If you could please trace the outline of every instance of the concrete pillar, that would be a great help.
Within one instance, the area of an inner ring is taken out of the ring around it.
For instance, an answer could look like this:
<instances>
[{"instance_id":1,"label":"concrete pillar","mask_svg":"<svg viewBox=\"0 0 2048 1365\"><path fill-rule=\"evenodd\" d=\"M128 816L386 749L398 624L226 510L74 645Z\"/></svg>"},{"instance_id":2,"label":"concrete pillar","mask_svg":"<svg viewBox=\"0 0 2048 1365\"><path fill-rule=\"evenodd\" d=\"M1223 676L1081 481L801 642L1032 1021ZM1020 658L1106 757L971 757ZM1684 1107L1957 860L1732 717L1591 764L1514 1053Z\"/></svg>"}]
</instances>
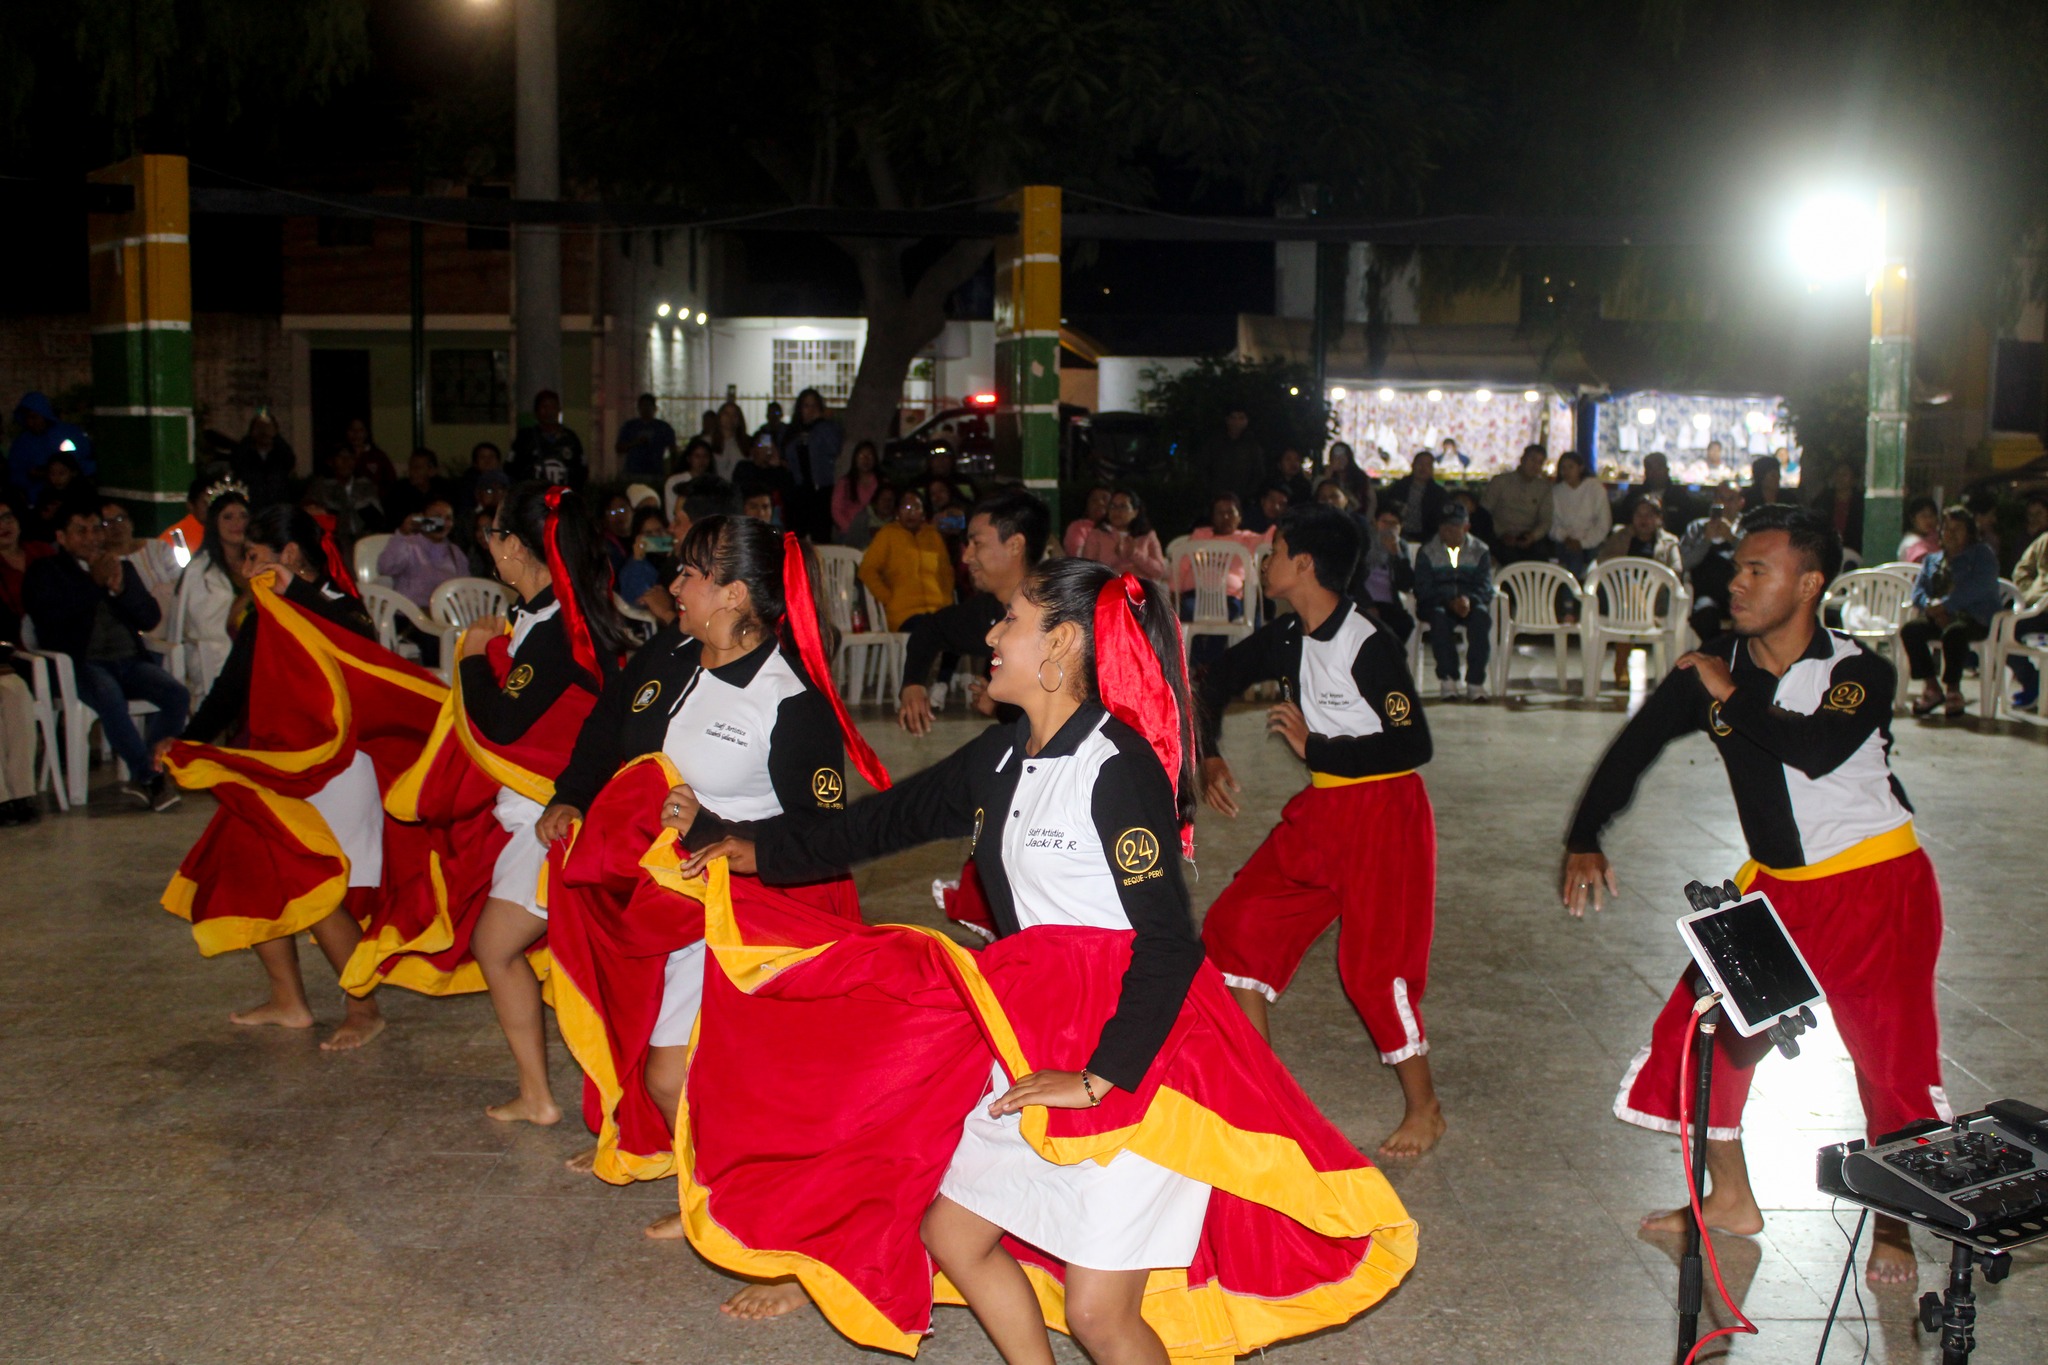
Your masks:
<instances>
[{"instance_id":1,"label":"concrete pillar","mask_svg":"<svg viewBox=\"0 0 2048 1365\"><path fill-rule=\"evenodd\" d=\"M1911 261L1917 241L1919 204L1916 190L1887 191L1882 204L1884 254L1871 291L1871 316L1863 554L1866 564L1889 562L1894 558L1902 535L1904 490L1909 432L1916 322Z\"/></svg>"},{"instance_id":2,"label":"concrete pillar","mask_svg":"<svg viewBox=\"0 0 2048 1365\"><path fill-rule=\"evenodd\" d=\"M1019 216L1019 234L1000 239L995 250L996 299L995 306L996 431L998 472L1016 475L1058 515L1059 454L1059 333L1061 318L1061 190L1053 186L1025 186L1003 202Z\"/></svg>"},{"instance_id":3,"label":"concrete pillar","mask_svg":"<svg viewBox=\"0 0 2048 1365\"><path fill-rule=\"evenodd\" d=\"M184 515L186 491L194 474L194 383L187 160L179 156L141 155L92 173L93 182L131 185L135 204L129 213L89 215L95 450L102 492L132 503L137 532L154 535Z\"/></svg>"},{"instance_id":4,"label":"concrete pillar","mask_svg":"<svg viewBox=\"0 0 2048 1365\"><path fill-rule=\"evenodd\" d=\"M514 0L516 64L516 198L527 200L556 200L560 193L556 1L552 0ZM562 389L561 254L559 227L550 225L522 225L514 228L515 413L529 412L537 391Z\"/></svg>"}]
</instances>

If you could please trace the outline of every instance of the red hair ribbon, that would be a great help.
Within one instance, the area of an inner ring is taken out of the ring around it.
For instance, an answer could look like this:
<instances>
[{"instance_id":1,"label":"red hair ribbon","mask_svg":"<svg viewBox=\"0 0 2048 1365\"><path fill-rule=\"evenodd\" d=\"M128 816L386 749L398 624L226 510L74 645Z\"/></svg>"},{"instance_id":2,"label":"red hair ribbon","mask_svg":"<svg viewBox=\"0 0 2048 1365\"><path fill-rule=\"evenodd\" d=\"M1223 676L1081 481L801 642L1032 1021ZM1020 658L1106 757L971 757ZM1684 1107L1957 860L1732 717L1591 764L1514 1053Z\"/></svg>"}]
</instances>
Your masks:
<instances>
[{"instance_id":1,"label":"red hair ribbon","mask_svg":"<svg viewBox=\"0 0 2048 1365\"><path fill-rule=\"evenodd\" d=\"M877 790L887 790L892 784L884 765L853 723L834 684L824 652L822 635L812 594L802 541L796 534L785 532L783 577L787 616L801 659L814 685L826 696L837 719L849 757L862 776Z\"/></svg>"},{"instance_id":2,"label":"red hair ribbon","mask_svg":"<svg viewBox=\"0 0 2048 1365\"><path fill-rule=\"evenodd\" d=\"M577 600L574 582L560 554L558 542L559 509L561 498L570 490L561 486L553 486L544 494L548 513L545 525L545 554L556 596L569 638L574 661L601 685L604 680L594 642Z\"/></svg>"},{"instance_id":3,"label":"red hair ribbon","mask_svg":"<svg viewBox=\"0 0 2048 1365\"><path fill-rule=\"evenodd\" d=\"M321 544L329 574L339 589L359 599L361 595L351 567L343 558L332 535L334 520L331 515L324 516L316 513L309 513L321 530Z\"/></svg>"},{"instance_id":4,"label":"red hair ribbon","mask_svg":"<svg viewBox=\"0 0 2048 1365\"><path fill-rule=\"evenodd\" d=\"M1112 715L1138 731L1159 757L1178 796L1185 747L1185 724L1177 696L1138 618L1147 594L1142 580L1127 572L1105 584L1098 596L1095 615L1095 650L1098 696ZM1183 855L1193 857L1192 823L1183 823L1180 830ZM1182 687L1187 686L1184 660L1177 663Z\"/></svg>"}]
</instances>

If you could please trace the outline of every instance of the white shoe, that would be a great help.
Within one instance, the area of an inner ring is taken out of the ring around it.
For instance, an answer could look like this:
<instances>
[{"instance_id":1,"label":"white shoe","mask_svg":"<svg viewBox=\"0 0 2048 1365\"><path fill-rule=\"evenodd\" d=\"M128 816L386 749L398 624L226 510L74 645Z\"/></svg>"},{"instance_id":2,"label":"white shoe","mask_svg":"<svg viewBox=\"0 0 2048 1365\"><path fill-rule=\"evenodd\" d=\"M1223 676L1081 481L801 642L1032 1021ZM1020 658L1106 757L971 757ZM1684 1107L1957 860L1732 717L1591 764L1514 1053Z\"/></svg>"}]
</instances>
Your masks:
<instances>
[{"instance_id":1,"label":"white shoe","mask_svg":"<svg viewBox=\"0 0 2048 1365\"><path fill-rule=\"evenodd\" d=\"M1460 699L1462 692L1461 684L1453 680L1440 680L1439 700L1443 702L1452 702Z\"/></svg>"},{"instance_id":2,"label":"white shoe","mask_svg":"<svg viewBox=\"0 0 2048 1365\"><path fill-rule=\"evenodd\" d=\"M949 685L944 682L936 682L928 690L928 698L931 708L936 712L944 709L949 695Z\"/></svg>"},{"instance_id":3,"label":"white shoe","mask_svg":"<svg viewBox=\"0 0 2048 1365\"><path fill-rule=\"evenodd\" d=\"M1470 684L1467 690L1467 700L1477 703L1485 703L1489 698L1483 684Z\"/></svg>"}]
</instances>

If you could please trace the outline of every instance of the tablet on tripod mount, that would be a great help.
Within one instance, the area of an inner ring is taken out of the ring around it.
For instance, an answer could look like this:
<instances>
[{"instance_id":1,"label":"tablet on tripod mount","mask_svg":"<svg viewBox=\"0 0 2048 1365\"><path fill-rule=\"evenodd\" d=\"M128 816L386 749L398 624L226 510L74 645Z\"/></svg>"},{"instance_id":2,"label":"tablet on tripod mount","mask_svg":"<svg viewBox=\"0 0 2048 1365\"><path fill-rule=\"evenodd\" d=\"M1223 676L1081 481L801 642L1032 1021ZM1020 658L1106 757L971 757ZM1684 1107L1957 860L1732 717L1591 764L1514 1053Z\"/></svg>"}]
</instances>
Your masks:
<instances>
[{"instance_id":1,"label":"tablet on tripod mount","mask_svg":"<svg viewBox=\"0 0 2048 1365\"><path fill-rule=\"evenodd\" d=\"M1748 1038L1774 1028L1784 1017L1824 1001L1824 994L1767 896L1755 891L1734 901L1680 917L1676 925L1697 964L1716 992L1721 992L1724 1013L1738 1034Z\"/></svg>"}]
</instances>

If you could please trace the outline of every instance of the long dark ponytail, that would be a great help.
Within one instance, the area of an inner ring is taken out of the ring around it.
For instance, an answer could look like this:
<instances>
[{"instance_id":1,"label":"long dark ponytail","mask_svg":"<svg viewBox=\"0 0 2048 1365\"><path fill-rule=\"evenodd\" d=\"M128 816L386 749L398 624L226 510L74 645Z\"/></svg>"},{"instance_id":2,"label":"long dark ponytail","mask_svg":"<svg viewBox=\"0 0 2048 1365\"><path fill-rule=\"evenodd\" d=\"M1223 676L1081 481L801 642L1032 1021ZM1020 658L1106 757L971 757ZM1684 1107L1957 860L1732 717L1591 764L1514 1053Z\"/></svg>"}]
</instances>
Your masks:
<instances>
[{"instance_id":1,"label":"long dark ponytail","mask_svg":"<svg viewBox=\"0 0 2048 1365\"><path fill-rule=\"evenodd\" d=\"M1024 581L1022 593L1044 613L1043 630L1071 622L1079 626L1083 652L1080 678L1088 699L1100 701L1118 718L1143 733L1166 762L1165 739L1177 737L1178 759L1167 767L1184 832L1191 826L1195 808L1195 732L1178 613L1173 597L1163 584L1117 573L1099 562L1074 557L1043 561ZM1159 695L1170 697L1174 714L1168 716L1142 696L1132 696L1119 678L1105 690L1102 659L1098 658L1099 613L1107 608L1105 603L1132 614L1152 656L1145 669L1156 666L1163 687Z\"/></svg>"},{"instance_id":2,"label":"long dark ponytail","mask_svg":"<svg viewBox=\"0 0 2048 1365\"><path fill-rule=\"evenodd\" d=\"M263 545L281 555L287 546L296 545L307 569L313 573L316 586L345 587L334 580L333 564L328 555L329 541L324 531L309 512L300 507L284 504L274 504L252 514L245 535L247 543Z\"/></svg>"},{"instance_id":3,"label":"long dark ponytail","mask_svg":"<svg viewBox=\"0 0 2048 1365\"><path fill-rule=\"evenodd\" d=\"M554 550L569 581L554 583L557 600L572 607L587 629L598 660L614 663L631 648L613 602L611 567L594 518L585 500L573 490L556 490L544 481L528 480L510 488L497 514L497 527L517 537L538 560L550 562L549 519L554 518Z\"/></svg>"}]
</instances>

